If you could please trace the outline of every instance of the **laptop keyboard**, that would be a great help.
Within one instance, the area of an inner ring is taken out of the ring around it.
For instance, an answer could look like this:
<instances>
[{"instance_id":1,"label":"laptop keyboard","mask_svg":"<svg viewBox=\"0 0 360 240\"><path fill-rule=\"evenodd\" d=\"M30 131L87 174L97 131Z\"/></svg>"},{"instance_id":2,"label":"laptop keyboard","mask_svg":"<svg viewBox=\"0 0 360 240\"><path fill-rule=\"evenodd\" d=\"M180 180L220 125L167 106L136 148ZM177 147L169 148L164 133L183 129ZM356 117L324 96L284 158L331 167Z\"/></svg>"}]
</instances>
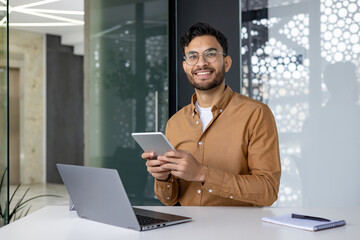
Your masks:
<instances>
[{"instance_id":1,"label":"laptop keyboard","mask_svg":"<svg viewBox=\"0 0 360 240\"><path fill-rule=\"evenodd\" d=\"M151 225L159 223L168 222L168 220L155 218L139 215L136 215L140 225Z\"/></svg>"}]
</instances>

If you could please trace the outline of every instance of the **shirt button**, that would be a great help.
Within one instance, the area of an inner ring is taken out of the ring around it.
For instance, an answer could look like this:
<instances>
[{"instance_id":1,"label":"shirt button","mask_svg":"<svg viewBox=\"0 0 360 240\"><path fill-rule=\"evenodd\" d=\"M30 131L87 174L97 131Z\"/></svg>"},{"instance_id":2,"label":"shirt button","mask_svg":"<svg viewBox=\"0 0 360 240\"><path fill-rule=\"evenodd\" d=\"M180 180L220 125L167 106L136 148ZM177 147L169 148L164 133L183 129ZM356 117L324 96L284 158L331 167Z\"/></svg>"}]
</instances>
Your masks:
<instances>
[{"instance_id":1,"label":"shirt button","mask_svg":"<svg viewBox=\"0 0 360 240\"><path fill-rule=\"evenodd\" d=\"M212 189L209 189L209 192L212 193Z\"/></svg>"},{"instance_id":2,"label":"shirt button","mask_svg":"<svg viewBox=\"0 0 360 240\"><path fill-rule=\"evenodd\" d=\"M170 198L168 197L165 199L170 200Z\"/></svg>"},{"instance_id":3,"label":"shirt button","mask_svg":"<svg viewBox=\"0 0 360 240\"><path fill-rule=\"evenodd\" d=\"M198 190L197 193L200 194L201 192L201 190Z\"/></svg>"},{"instance_id":4,"label":"shirt button","mask_svg":"<svg viewBox=\"0 0 360 240\"><path fill-rule=\"evenodd\" d=\"M168 188L170 188L170 185L167 185Z\"/></svg>"},{"instance_id":5,"label":"shirt button","mask_svg":"<svg viewBox=\"0 0 360 240\"><path fill-rule=\"evenodd\" d=\"M223 111L222 109L219 110L221 114Z\"/></svg>"},{"instance_id":6,"label":"shirt button","mask_svg":"<svg viewBox=\"0 0 360 240\"><path fill-rule=\"evenodd\" d=\"M199 124L199 121L196 121L196 124Z\"/></svg>"},{"instance_id":7,"label":"shirt button","mask_svg":"<svg viewBox=\"0 0 360 240\"><path fill-rule=\"evenodd\" d=\"M201 146L202 144L201 140L198 144Z\"/></svg>"}]
</instances>

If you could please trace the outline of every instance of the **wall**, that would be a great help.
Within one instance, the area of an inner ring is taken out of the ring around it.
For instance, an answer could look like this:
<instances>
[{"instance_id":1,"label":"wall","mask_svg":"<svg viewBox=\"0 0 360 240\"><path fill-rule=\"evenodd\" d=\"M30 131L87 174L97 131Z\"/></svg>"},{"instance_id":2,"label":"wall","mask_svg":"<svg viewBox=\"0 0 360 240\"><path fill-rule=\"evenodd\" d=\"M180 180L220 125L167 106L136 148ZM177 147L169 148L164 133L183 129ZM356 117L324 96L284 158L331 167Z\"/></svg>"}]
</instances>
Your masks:
<instances>
[{"instance_id":1,"label":"wall","mask_svg":"<svg viewBox=\"0 0 360 240\"><path fill-rule=\"evenodd\" d=\"M44 82L43 35L41 34L27 32L23 31L11 30L9 34L10 39L9 43L10 55L10 67L19 68L20 70L20 158L20 179L23 184L28 184L42 182L43 178L43 145L44 121L43 123L44 111L43 107L44 101L44 93L43 95Z\"/></svg>"},{"instance_id":2,"label":"wall","mask_svg":"<svg viewBox=\"0 0 360 240\"><path fill-rule=\"evenodd\" d=\"M83 165L84 161L84 125L83 74L83 56L78 56L73 54L73 47L60 45L60 36L46 35L46 43L47 47L46 52L47 65L46 72L47 83L46 90L47 94L46 113L47 128L46 135L46 157L47 161L46 166L46 176L47 182L56 183L62 183L55 164L60 163Z\"/></svg>"},{"instance_id":3,"label":"wall","mask_svg":"<svg viewBox=\"0 0 360 240\"><path fill-rule=\"evenodd\" d=\"M44 35L25 31L10 30L10 66L20 70L20 180L22 184L28 184L44 182L46 174L47 182L61 182L55 164L57 162L77 164L83 164L83 92L83 56L73 56L72 48L60 46L60 38L55 36L47 36L46 77L47 81L45 85L44 46ZM46 143L46 151L44 146Z\"/></svg>"}]
</instances>

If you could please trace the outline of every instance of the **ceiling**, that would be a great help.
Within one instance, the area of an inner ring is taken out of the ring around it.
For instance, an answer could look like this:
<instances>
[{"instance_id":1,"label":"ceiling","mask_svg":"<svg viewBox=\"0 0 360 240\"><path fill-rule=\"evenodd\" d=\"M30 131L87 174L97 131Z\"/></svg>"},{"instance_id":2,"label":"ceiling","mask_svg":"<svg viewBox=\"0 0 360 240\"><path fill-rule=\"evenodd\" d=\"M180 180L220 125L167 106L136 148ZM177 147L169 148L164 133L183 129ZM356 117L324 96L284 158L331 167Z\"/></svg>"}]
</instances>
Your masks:
<instances>
[{"instance_id":1,"label":"ceiling","mask_svg":"<svg viewBox=\"0 0 360 240\"><path fill-rule=\"evenodd\" d=\"M58 35L62 37L62 44L74 46L74 50L75 54L83 55L84 29L84 0L13 0L9 1L9 10L10 14L9 19L9 23L10 29L15 29L40 33Z\"/></svg>"}]
</instances>

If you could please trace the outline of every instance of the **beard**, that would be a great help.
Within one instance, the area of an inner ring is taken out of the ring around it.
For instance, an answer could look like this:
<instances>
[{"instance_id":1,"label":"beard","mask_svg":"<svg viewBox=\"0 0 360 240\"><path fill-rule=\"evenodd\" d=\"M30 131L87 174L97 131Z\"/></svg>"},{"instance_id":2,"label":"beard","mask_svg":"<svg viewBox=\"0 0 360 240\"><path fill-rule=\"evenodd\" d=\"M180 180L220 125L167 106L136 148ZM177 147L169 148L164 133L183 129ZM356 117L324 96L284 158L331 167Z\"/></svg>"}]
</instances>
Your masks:
<instances>
[{"instance_id":1,"label":"beard","mask_svg":"<svg viewBox=\"0 0 360 240\"><path fill-rule=\"evenodd\" d=\"M224 81L225 71L225 67L224 65L220 72L216 73L215 78L210 82L205 82L199 81L201 82L196 82L193 77L194 72L198 70L208 70L214 72L215 72L214 69L208 67L195 69L195 70L191 72L191 74L186 73L189 82L195 89L202 90L209 90L214 88L218 86Z\"/></svg>"}]
</instances>

